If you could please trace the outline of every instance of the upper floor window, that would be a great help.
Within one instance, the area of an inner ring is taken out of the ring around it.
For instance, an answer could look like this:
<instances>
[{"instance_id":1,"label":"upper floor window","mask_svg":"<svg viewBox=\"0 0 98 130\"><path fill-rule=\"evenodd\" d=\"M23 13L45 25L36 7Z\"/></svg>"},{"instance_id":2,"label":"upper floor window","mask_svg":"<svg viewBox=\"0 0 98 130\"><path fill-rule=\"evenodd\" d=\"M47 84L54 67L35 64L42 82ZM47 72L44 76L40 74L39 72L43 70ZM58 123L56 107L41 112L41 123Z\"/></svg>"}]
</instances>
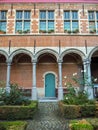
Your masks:
<instances>
[{"instance_id":1,"label":"upper floor window","mask_svg":"<svg viewBox=\"0 0 98 130\"><path fill-rule=\"evenodd\" d=\"M7 11L0 11L0 32L2 33L6 33L6 29L7 19Z\"/></svg>"},{"instance_id":2,"label":"upper floor window","mask_svg":"<svg viewBox=\"0 0 98 130\"><path fill-rule=\"evenodd\" d=\"M40 32L47 33L45 32L49 33L54 32L54 11L50 10L51 11L47 11L43 10L44 11L40 11L40 19L39 32Z\"/></svg>"},{"instance_id":3,"label":"upper floor window","mask_svg":"<svg viewBox=\"0 0 98 130\"><path fill-rule=\"evenodd\" d=\"M16 11L16 26L15 31L19 33L29 33L30 31L30 14L31 16L30 11Z\"/></svg>"},{"instance_id":4,"label":"upper floor window","mask_svg":"<svg viewBox=\"0 0 98 130\"><path fill-rule=\"evenodd\" d=\"M89 11L88 13L89 25L89 29L90 33L96 33L97 32L98 34L98 11Z\"/></svg>"},{"instance_id":5,"label":"upper floor window","mask_svg":"<svg viewBox=\"0 0 98 130\"><path fill-rule=\"evenodd\" d=\"M78 15L78 11L64 11L64 32L72 33L70 32L74 33L78 33L79 31L79 24Z\"/></svg>"}]
</instances>

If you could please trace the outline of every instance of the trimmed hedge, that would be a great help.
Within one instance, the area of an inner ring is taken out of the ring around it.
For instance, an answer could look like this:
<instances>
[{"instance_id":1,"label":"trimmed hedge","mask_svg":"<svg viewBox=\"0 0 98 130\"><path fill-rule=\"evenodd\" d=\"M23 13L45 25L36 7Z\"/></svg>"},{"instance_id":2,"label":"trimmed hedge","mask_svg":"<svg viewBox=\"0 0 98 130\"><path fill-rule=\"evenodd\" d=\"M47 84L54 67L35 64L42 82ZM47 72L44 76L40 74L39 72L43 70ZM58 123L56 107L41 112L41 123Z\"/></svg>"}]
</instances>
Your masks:
<instances>
[{"instance_id":1,"label":"trimmed hedge","mask_svg":"<svg viewBox=\"0 0 98 130\"><path fill-rule=\"evenodd\" d=\"M38 104L37 102L31 102L31 104L27 106L7 106L9 105L5 106L0 106L0 119L3 120L10 120L25 119L32 119L34 114L38 107L37 108Z\"/></svg>"},{"instance_id":2,"label":"trimmed hedge","mask_svg":"<svg viewBox=\"0 0 98 130\"><path fill-rule=\"evenodd\" d=\"M94 130L98 130L98 118L88 118L87 120L94 128Z\"/></svg>"},{"instance_id":3,"label":"trimmed hedge","mask_svg":"<svg viewBox=\"0 0 98 130\"><path fill-rule=\"evenodd\" d=\"M84 120L71 121L69 125L70 130L94 130L93 126L86 120L82 119Z\"/></svg>"},{"instance_id":4,"label":"trimmed hedge","mask_svg":"<svg viewBox=\"0 0 98 130\"><path fill-rule=\"evenodd\" d=\"M27 122L25 121L14 121L12 122L0 122L0 130L25 130L27 125Z\"/></svg>"},{"instance_id":5,"label":"trimmed hedge","mask_svg":"<svg viewBox=\"0 0 98 130\"><path fill-rule=\"evenodd\" d=\"M60 103L59 101L59 106L61 114L66 118L71 119L84 117L88 117L95 116L96 108L96 106L94 105L69 105L65 104L61 101Z\"/></svg>"},{"instance_id":6,"label":"trimmed hedge","mask_svg":"<svg viewBox=\"0 0 98 130\"><path fill-rule=\"evenodd\" d=\"M59 106L61 114L66 118L71 118L71 119L75 118L79 118L81 116L80 113L80 107L77 105L68 105L64 104L61 102L59 102Z\"/></svg>"}]
</instances>

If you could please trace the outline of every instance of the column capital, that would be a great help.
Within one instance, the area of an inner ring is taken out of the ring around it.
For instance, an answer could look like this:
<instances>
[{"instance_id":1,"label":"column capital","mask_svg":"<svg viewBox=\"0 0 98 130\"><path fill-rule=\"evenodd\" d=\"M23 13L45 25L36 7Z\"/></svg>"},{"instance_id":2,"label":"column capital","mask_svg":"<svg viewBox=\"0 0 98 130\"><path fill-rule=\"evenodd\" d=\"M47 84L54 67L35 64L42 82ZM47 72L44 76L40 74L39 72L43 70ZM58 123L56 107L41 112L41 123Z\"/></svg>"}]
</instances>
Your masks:
<instances>
[{"instance_id":1,"label":"column capital","mask_svg":"<svg viewBox=\"0 0 98 130\"><path fill-rule=\"evenodd\" d=\"M59 58L57 62L60 63L62 63L64 61L60 59Z\"/></svg>"},{"instance_id":2,"label":"column capital","mask_svg":"<svg viewBox=\"0 0 98 130\"><path fill-rule=\"evenodd\" d=\"M87 58L88 59L84 59L83 62L83 64L90 64L91 62L91 60Z\"/></svg>"},{"instance_id":3,"label":"column capital","mask_svg":"<svg viewBox=\"0 0 98 130\"><path fill-rule=\"evenodd\" d=\"M10 66L11 65L11 61L6 61L7 65Z\"/></svg>"},{"instance_id":4,"label":"column capital","mask_svg":"<svg viewBox=\"0 0 98 130\"><path fill-rule=\"evenodd\" d=\"M37 59L33 59L31 62L33 63L31 64L35 63L36 64L37 63Z\"/></svg>"}]
</instances>

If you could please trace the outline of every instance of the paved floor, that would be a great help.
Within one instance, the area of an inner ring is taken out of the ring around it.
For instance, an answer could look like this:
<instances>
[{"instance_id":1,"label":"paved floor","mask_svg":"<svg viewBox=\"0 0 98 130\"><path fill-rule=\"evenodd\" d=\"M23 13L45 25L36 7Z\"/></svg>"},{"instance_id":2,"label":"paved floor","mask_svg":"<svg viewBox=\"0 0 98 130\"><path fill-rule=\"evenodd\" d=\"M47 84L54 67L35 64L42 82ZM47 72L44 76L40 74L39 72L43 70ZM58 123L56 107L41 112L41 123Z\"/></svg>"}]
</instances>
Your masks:
<instances>
[{"instance_id":1,"label":"paved floor","mask_svg":"<svg viewBox=\"0 0 98 130\"><path fill-rule=\"evenodd\" d=\"M68 127L68 120L65 120L60 114L58 110L58 102L39 102L38 105L38 109L39 107L38 111L35 116L33 120L29 122L29 125L28 125L26 130L69 130Z\"/></svg>"}]
</instances>

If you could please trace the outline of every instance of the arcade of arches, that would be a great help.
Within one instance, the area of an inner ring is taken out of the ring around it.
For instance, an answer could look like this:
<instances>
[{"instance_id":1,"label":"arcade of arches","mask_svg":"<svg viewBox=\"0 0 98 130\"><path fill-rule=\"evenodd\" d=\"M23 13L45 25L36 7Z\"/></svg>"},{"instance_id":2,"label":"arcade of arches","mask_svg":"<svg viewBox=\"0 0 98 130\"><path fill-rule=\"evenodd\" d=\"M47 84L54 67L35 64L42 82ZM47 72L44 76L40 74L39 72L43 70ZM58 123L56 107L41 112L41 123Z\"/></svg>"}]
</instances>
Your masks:
<instances>
[{"instance_id":1,"label":"arcade of arches","mask_svg":"<svg viewBox=\"0 0 98 130\"><path fill-rule=\"evenodd\" d=\"M76 72L79 73L80 73L82 69L87 69L88 74L98 78L98 51L97 51L95 52L94 52L91 58L91 63L84 60L84 62L82 59L80 55L72 52L67 54L63 56L62 60L58 60L56 56L50 53L44 53L38 56L37 61L33 61L32 63L32 60L30 56L24 53L20 53L15 55L13 58L11 63L7 62L5 62L9 60L2 54L0 54L0 81L5 81L6 83L6 88L8 88L11 82L12 83L16 83L22 88L31 90L31 97L34 101L35 100L42 97L58 97L58 98L60 101L63 97L64 90L65 86L65 82L64 75L69 76Z\"/></svg>"}]
</instances>

